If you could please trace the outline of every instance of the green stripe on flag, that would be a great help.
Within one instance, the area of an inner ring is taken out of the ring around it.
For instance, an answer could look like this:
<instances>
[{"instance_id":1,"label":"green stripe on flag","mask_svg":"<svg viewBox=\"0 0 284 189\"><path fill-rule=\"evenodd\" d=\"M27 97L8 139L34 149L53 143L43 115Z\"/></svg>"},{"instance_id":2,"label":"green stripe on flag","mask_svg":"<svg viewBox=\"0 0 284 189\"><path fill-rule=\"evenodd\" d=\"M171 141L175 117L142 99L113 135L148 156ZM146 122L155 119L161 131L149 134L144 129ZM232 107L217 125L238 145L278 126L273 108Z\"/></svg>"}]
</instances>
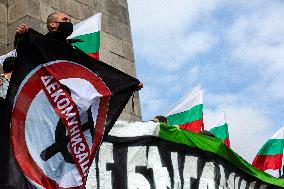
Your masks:
<instances>
[{"instance_id":1,"label":"green stripe on flag","mask_svg":"<svg viewBox=\"0 0 284 189\"><path fill-rule=\"evenodd\" d=\"M169 124L174 125L179 125L187 123L198 120L202 119L202 116L203 104L199 104L186 111L179 113L171 115L167 117L168 119Z\"/></svg>"},{"instance_id":2,"label":"green stripe on flag","mask_svg":"<svg viewBox=\"0 0 284 189\"><path fill-rule=\"evenodd\" d=\"M272 155L283 154L284 140L284 139L269 139L262 147L258 153L258 155Z\"/></svg>"},{"instance_id":3,"label":"green stripe on flag","mask_svg":"<svg viewBox=\"0 0 284 189\"><path fill-rule=\"evenodd\" d=\"M83 35L77 36L71 39L80 39L84 41L82 42L78 42L71 45L75 46L78 47L78 48L86 53L95 53L99 51L100 43L100 32L96 32L92 33Z\"/></svg>"},{"instance_id":4,"label":"green stripe on flag","mask_svg":"<svg viewBox=\"0 0 284 189\"><path fill-rule=\"evenodd\" d=\"M224 125L212 128L211 130L210 128L210 132L218 138L222 140L224 140L228 138L228 125L225 123Z\"/></svg>"},{"instance_id":5,"label":"green stripe on flag","mask_svg":"<svg viewBox=\"0 0 284 189\"><path fill-rule=\"evenodd\" d=\"M228 149L221 140L211 137L195 133L186 131L182 129L179 129L174 126L169 125L161 123L160 128L160 137L165 140L201 149L207 151L224 158L233 165L249 174L258 178L265 182L281 187L284 187L284 180L275 178L268 174L259 170L246 161L244 159L229 148Z\"/></svg>"}]
</instances>

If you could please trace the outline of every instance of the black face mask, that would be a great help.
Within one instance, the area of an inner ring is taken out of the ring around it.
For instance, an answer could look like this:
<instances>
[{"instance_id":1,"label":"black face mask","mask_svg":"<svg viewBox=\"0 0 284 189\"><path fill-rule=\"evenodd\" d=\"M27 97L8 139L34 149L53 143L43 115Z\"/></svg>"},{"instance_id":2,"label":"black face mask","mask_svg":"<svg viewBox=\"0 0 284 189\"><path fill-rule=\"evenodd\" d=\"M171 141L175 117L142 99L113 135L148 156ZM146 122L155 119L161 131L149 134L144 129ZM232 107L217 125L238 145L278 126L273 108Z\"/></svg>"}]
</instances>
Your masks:
<instances>
[{"instance_id":1,"label":"black face mask","mask_svg":"<svg viewBox=\"0 0 284 189\"><path fill-rule=\"evenodd\" d=\"M59 24L57 32L61 33L63 36L67 37L71 35L73 31L73 24L70 22L58 22Z\"/></svg>"}]
</instances>

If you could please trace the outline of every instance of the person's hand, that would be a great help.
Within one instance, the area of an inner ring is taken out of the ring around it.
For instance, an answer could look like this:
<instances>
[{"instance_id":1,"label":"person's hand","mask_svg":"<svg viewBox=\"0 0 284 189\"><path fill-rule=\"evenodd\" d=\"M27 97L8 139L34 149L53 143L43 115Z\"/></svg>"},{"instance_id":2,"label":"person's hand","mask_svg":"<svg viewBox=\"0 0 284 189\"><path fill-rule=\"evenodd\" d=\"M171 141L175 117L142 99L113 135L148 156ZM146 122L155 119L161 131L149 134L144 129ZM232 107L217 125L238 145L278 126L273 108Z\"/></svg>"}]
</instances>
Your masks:
<instances>
[{"instance_id":1,"label":"person's hand","mask_svg":"<svg viewBox=\"0 0 284 189\"><path fill-rule=\"evenodd\" d=\"M3 84L3 78L0 78L0 86L4 85Z\"/></svg>"},{"instance_id":2,"label":"person's hand","mask_svg":"<svg viewBox=\"0 0 284 189\"><path fill-rule=\"evenodd\" d=\"M141 90L143 87L143 83L142 82L138 84L135 89L137 91Z\"/></svg>"},{"instance_id":3,"label":"person's hand","mask_svg":"<svg viewBox=\"0 0 284 189\"><path fill-rule=\"evenodd\" d=\"M23 34L27 32L29 27L25 24L21 24L17 26L16 30L16 34Z\"/></svg>"}]
</instances>

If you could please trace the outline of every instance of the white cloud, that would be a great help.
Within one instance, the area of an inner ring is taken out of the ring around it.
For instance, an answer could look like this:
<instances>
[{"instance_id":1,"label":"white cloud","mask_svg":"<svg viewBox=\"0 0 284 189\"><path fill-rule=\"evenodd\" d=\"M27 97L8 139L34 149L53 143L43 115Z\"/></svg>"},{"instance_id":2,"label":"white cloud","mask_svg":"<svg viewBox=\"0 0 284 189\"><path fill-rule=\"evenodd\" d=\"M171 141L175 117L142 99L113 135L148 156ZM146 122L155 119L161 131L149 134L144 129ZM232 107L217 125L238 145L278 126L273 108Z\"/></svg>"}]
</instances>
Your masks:
<instances>
[{"instance_id":1,"label":"white cloud","mask_svg":"<svg viewBox=\"0 0 284 189\"><path fill-rule=\"evenodd\" d=\"M182 32L185 27L190 27L192 23L198 19L202 16L210 14L210 11L214 10L219 0L206 0L202 1L196 0L190 0L192 1L184 0L175 1L169 0L149 0L145 1L141 0L132 0L128 2L130 12L131 22L134 26L135 32L144 32L150 30L154 32L153 35L160 35L162 31L162 35L169 32ZM134 9L136 11L130 11Z\"/></svg>"},{"instance_id":2,"label":"white cloud","mask_svg":"<svg viewBox=\"0 0 284 189\"><path fill-rule=\"evenodd\" d=\"M210 106L215 106L222 107L234 104L241 104L246 102L241 102L240 98L241 99L240 95L236 94L228 94L230 93L224 94L214 94L210 92L205 91L204 98L205 102L204 103Z\"/></svg>"},{"instance_id":3,"label":"white cloud","mask_svg":"<svg viewBox=\"0 0 284 189\"><path fill-rule=\"evenodd\" d=\"M142 102L142 112L147 112L147 116L143 115L144 116L144 120L148 120L152 118L160 113L164 111L164 107L166 107L167 103L165 100L166 99L161 98L163 95L162 91L152 87L145 86L143 89L144 90L140 92L140 99Z\"/></svg>"},{"instance_id":4,"label":"white cloud","mask_svg":"<svg viewBox=\"0 0 284 189\"><path fill-rule=\"evenodd\" d=\"M154 77L151 77L147 78L147 80L158 85L161 84L166 83L168 84L173 83L180 78L180 76L176 74L173 74L165 72L160 75L160 73L155 73L157 74L152 76Z\"/></svg>"},{"instance_id":5,"label":"white cloud","mask_svg":"<svg viewBox=\"0 0 284 189\"><path fill-rule=\"evenodd\" d=\"M240 66L245 68L249 67L258 71L263 75L258 80L252 81L250 88L253 88L255 92L263 97L267 97L272 100L284 100L284 89L283 85L284 79L283 75L284 69L284 37L283 33L284 27L284 4L280 0L279 4L275 1L272 2L268 3L258 4L248 12L237 17L228 31L228 40L233 46L232 56L240 60Z\"/></svg>"},{"instance_id":6,"label":"white cloud","mask_svg":"<svg viewBox=\"0 0 284 189\"><path fill-rule=\"evenodd\" d=\"M179 2L168 0L163 0L147 1L147 2L139 0L140 1L129 1L130 10L135 9L135 11L130 11L131 20L134 37L139 48L138 54L145 58L147 62L162 68L169 69L178 69L192 58L192 57L208 51L215 45L217 41L216 37L207 31L198 31L190 32L190 30L196 30L193 27L193 23L202 16L205 18L209 17L211 12L216 8L217 0L212 1L208 0L207 2L194 0L190 1L186 0L180 0ZM140 46L141 42L144 46Z\"/></svg>"},{"instance_id":7,"label":"white cloud","mask_svg":"<svg viewBox=\"0 0 284 189\"><path fill-rule=\"evenodd\" d=\"M196 32L192 33L185 34L179 33L175 34L171 33L167 33L162 35L157 33L158 34L150 33L138 34L139 36L138 43L143 40L143 46L138 53L147 60L145 61L151 63L151 66L155 65L161 68L170 70L171 69L175 69L179 68L190 61L190 59L197 55L204 53L210 50L216 44L217 40L215 36L207 32Z\"/></svg>"},{"instance_id":8,"label":"white cloud","mask_svg":"<svg viewBox=\"0 0 284 189\"><path fill-rule=\"evenodd\" d=\"M200 76L200 70L199 66L192 66L187 72L185 76L186 77L187 85L188 86L190 84L192 84L196 82Z\"/></svg>"},{"instance_id":9,"label":"white cloud","mask_svg":"<svg viewBox=\"0 0 284 189\"><path fill-rule=\"evenodd\" d=\"M200 53L203 53L208 51L215 45L217 41L216 37L210 34L211 33L201 32L193 32L184 38L181 44L183 51L189 57L191 57Z\"/></svg>"}]
</instances>

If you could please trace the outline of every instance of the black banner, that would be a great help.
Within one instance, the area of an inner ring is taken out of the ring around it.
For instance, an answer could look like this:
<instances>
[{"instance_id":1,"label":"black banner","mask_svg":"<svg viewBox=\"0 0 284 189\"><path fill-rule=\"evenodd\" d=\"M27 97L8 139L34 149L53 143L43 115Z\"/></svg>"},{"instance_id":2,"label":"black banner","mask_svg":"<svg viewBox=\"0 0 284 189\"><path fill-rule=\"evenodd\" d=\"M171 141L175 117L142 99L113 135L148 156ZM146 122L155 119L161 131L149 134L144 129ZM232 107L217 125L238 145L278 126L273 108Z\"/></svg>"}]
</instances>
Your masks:
<instances>
[{"instance_id":1,"label":"black banner","mask_svg":"<svg viewBox=\"0 0 284 189\"><path fill-rule=\"evenodd\" d=\"M138 80L100 61L93 59L86 54L66 44L49 37L40 34L30 29L19 41L17 48L17 63L10 84L1 124L0 148L1 152L0 167L0 188L8 188L25 189L34 186L50 189L61 188L82 188L85 184L89 168L91 164L105 132L109 131L120 114L139 83Z\"/></svg>"},{"instance_id":2,"label":"black banner","mask_svg":"<svg viewBox=\"0 0 284 189\"><path fill-rule=\"evenodd\" d=\"M196 148L192 148L184 145L166 141L157 137L148 136L140 137L119 137L109 136L106 141L101 146L88 178L87 185L89 189L128 189L132 188L147 189L163 189L167 188L174 189L221 189L226 188L231 189L274 189L279 187L270 185L240 170L229 162L214 154Z\"/></svg>"}]
</instances>

